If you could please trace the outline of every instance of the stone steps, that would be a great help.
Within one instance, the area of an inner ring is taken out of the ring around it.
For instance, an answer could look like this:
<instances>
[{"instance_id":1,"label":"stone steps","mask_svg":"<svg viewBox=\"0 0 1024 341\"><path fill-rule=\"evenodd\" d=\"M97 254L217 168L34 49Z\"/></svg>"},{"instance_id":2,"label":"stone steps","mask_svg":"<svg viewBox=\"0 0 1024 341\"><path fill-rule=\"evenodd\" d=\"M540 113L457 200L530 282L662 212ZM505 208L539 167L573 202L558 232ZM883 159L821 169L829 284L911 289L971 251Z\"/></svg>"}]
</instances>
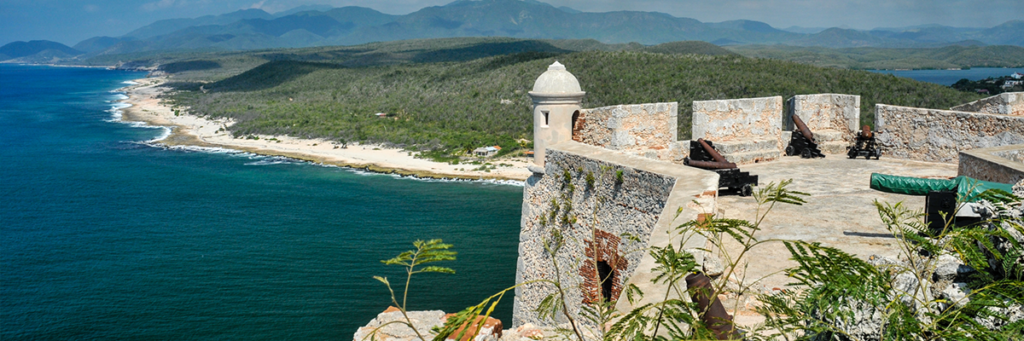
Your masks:
<instances>
[{"instance_id":1,"label":"stone steps","mask_svg":"<svg viewBox=\"0 0 1024 341\"><path fill-rule=\"evenodd\" d=\"M818 143L819 148L823 154L846 154L848 149L847 148L852 144L847 140L847 136L841 132L833 130L822 130L813 132L815 139ZM793 133L792 131L783 131L782 136L783 144L788 145Z\"/></svg>"},{"instance_id":2,"label":"stone steps","mask_svg":"<svg viewBox=\"0 0 1024 341\"><path fill-rule=\"evenodd\" d=\"M715 149L725 157L730 162L738 164L748 164L775 160L781 157L781 151L778 150L778 141L774 140L762 139L764 140L747 140L725 141L713 141Z\"/></svg>"}]
</instances>

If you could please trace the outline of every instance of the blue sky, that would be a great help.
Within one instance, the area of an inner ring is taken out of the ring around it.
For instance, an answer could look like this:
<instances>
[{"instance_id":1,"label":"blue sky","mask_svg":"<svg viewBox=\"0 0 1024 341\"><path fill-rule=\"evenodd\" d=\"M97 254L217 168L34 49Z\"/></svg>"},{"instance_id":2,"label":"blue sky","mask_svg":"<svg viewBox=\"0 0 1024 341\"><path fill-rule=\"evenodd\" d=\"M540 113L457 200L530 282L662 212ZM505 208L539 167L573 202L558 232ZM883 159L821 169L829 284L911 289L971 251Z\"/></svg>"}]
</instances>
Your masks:
<instances>
[{"instance_id":1,"label":"blue sky","mask_svg":"<svg viewBox=\"0 0 1024 341\"><path fill-rule=\"evenodd\" d=\"M589 12L624 10L657 11L708 22L742 19L762 21L778 28L794 26L813 27L843 27L861 29L880 27L900 27L930 24L964 27L991 27L1010 20L1024 20L1024 0L740 0L541 0L557 6L566 6ZM390 14L406 14L427 6L443 5L454 0L0 0L0 45L19 40L46 39L71 45L94 36L118 36L157 20L219 14L246 8L261 8L272 13L303 5L325 4L338 7L351 5L369 7Z\"/></svg>"}]
</instances>

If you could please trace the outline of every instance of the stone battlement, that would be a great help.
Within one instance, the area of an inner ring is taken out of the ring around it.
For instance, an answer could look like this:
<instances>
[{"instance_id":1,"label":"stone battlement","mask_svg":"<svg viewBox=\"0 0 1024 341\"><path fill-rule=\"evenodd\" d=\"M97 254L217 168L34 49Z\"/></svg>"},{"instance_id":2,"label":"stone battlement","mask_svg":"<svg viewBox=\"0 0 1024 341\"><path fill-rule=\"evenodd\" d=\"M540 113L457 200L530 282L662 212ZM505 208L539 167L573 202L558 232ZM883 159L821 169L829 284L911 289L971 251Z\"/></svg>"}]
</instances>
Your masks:
<instances>
[{"instance_id":1,"label":"stone battlement","mask_svg":"<svg viewBox=\"0 0 1024 341\"><path fill-rule=\"evenodd\" d=\"M954 111L961 111L1008 115L1020 116L1024 116L1024 92L1013 92L1009 93L1004 93L954 107L949 110Z\"/></svg>"},{"instance_id":2,"label":"stone battlement","mask_svg":"<svg viewBox=\"0 0 1024 341\"><path fill-rule=\"evenodd\" d=\"M979 148L985 148L1017 144L1024 144L1024 116L997 115L981 113L917 108L876 104L875 128L878 132L877 137L885 155L903 159L936 162L958 162L960 152Z\"/></svg>"},{"instance_id":3,"label":"stone battlement","mask_svg":"<svg viewBox=\"0 0 1024 341\"><path fill-rule=\"evenodd\" d=\"M787 142L782 140L782 96L773 97L721 100L693 101L692 139L704 138L731 151L718 150L730 162L742 164L776 160L781 156Z\"/></svg>"}]
</instances>

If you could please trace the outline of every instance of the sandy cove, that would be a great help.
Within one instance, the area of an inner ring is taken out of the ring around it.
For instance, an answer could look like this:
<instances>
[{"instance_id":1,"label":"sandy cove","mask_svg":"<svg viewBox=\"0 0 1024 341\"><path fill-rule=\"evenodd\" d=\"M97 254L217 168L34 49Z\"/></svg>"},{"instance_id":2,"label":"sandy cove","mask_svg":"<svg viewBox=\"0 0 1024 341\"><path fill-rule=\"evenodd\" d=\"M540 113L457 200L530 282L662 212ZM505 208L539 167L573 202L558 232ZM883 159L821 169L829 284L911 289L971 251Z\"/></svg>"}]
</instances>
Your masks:
<instances>
[{"instance_id":1,"label":"sandy cove","mask_svg":"<svg viewBox=\"0 0 1024 341\"><path fill-rule=\"evenodd\" d=\"M160 103L158 96L169 89L161 86L168 80L164 76L134 80L137 84L122 88L128 99L121 101L132 106L122 109L122 121L143 122L153 125L170 127L171 133L165 138L154 142L169 146L187 146L216 147L243 151L261 155L287 157L312 162L366 170L376 172L419 177L423 178L481 180L487 179L523 181L531 175L525 158L503 158L489 161L499 167L488 172L469 170L480 166L468 164L453 165L415 158L407 151L399 149L386 149L380 146L351 144L345 149L330 141L319 139L302 139L286 136L259 136L258 140L235 138L225 129L235 123L229 120L212 120L187 114L182 110L177 117L171 108ZM499 166L503 163L513 165L509 167Z\"/></svg>"}]
</instances>

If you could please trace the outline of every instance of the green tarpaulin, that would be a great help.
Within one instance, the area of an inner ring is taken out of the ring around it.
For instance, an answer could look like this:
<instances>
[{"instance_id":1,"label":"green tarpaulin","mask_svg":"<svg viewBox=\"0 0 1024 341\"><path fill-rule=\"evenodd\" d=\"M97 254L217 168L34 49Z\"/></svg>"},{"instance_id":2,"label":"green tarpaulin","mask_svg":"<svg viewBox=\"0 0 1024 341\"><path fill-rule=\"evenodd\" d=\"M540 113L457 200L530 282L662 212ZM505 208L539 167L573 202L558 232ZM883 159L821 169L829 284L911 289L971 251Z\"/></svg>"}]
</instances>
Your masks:
<instances>
[{"instance_id":1,"label":"green tarpaulin","mask_svg":"<svg viewBox=\"0 0 1024 341\"><path fill-rule=\"evenodd\" d=\"M949 180L917 178L871 173L870 188L887 192L912 195L926 195L930 192L937 191L958 191L958 200L965 202L978 201L977 195L989 189L998 189L1012 194L1012 185L978 180L964 176L960 176Z\"/></svg>"}]
</instances>

